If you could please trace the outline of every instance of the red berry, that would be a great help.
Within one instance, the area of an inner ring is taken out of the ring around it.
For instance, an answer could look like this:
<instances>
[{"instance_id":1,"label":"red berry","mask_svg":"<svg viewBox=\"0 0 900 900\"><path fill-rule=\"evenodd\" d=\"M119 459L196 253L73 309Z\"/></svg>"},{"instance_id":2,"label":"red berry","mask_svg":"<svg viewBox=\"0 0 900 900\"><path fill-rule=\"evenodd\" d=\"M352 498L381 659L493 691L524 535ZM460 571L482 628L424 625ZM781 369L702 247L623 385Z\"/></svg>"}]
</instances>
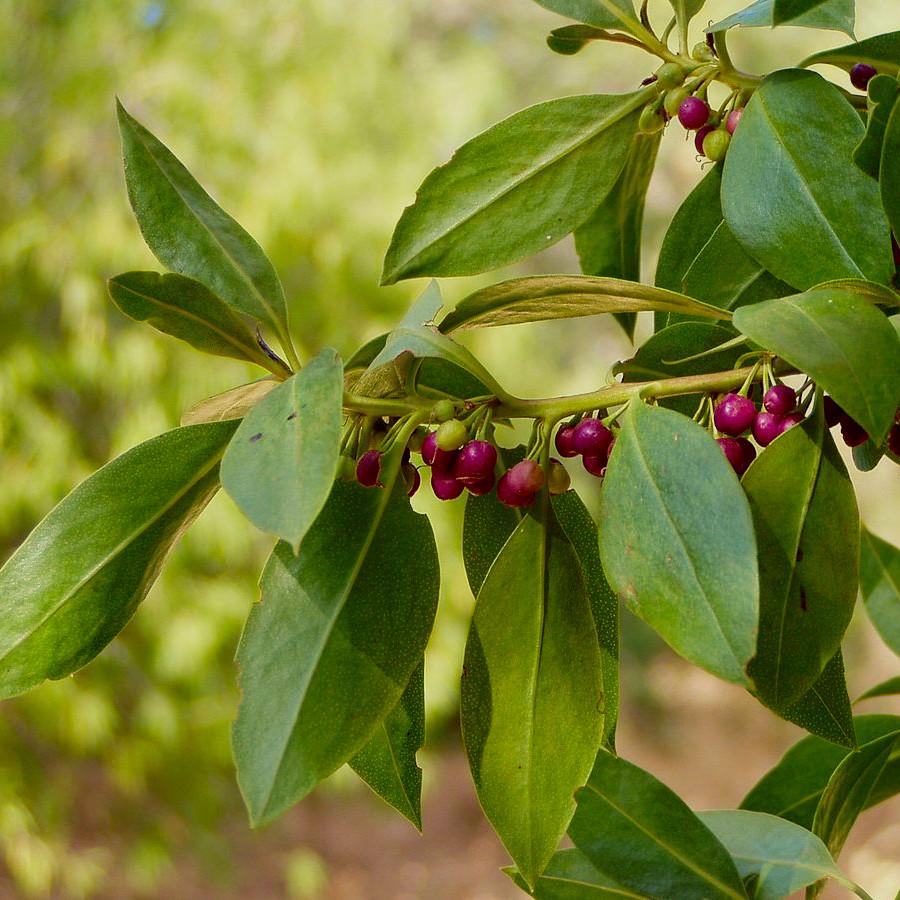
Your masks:
<instances>
[{"instance_id":1,"label":"red berry","mask_svg":"<svg viewBox=\"0 0 900 900\"><path fill-rule=\"evenodd\" d=\"M466 487L470 493L476 496L482 496L490 493L494 486L495 482L495 477L493 472L478 481L466 482Z\"/></svg>"},{"instance_id":2,"label":"red berry","mask_svg":"<svg viewBox=\"0 0 900 900\"><path fill-rule=\"evenodd\" d=\"M707 123L710 115L710 109L707 103L703 100L697 97L688 97L681 104L679 108L678 115L679 120L684 127L689 130L699 129Z\"/></svg>"},{"instance_id":3,"label":"red berry","mask_svg":"<svg viewBox=\"0 0 900 900\"><path fill-rule=\"evenodd\" d=\"M534 460L524 459L512 467L505 475L510 488L517 493L528 496L536 494L543 488L546 478L542 469Z\"/></svg>"},{"instance_id":4,"label":"red berry","mask_svg":"<svg viewBox=\"0 0 900 900\"><path fill-rule=\"evenodd\" d=\"M435 468L432 470L431 483L432 489L435 495L438 499L446 501L455 499L461 495L465 486L450 474Z\"/></svg>"},{"instance_id":5,"label":"red berry","mask_svg":"<svg viewBox=\"0 0 900 900\"><path fill-rule=\"evenodd\" d=\"M592 456L587 455L583 457L583 466L588 473L597 477L603 477L605 473L607 464L607 459L606 455Z\"/></svg>"},{"instance_id":6,"label":"red berry","mask_svg":"<svg viewBox=\"0 0 900 900\"><path fill-rule=\"evenodd\" d=\"M717 405L714 412L714 421L717 429L727 435L732 436L740 435L753 425L757 412L753 401L746 397L729 392Z\"/></svg>"},{"instance_id":7,"label":"red berry","mask_svg":"<svg viewBox=\"0 0 900 900\"><path fill-rule=\"evenodd\" d=\"M438 469L449 470L453 463L455 458L455 452L441 450L437 445L437 436L435 431L432 431L424 438L421 451L423 460L427 465Z\"/></svg>"},{"instance_id":8,"label":"red berry","mask_svg":"<svg viewBox=\"0 0 900 900\"><path fill-rule=\"evenodd\" d=\"M597 418L585 418L576 425L572 443L573 448L581 455L600 456L605 454L613 438L612 432Z\"/></svg>"},{"instance_id":9,"label":"red berry","mask_svg":"<svg viewBox=\"0 0 900 900\"><path fill-rule=\"evenodd\" d=\"M742 106L741 108L737 108L731 111L726 121L726 127L728 132L733 135L739 124L742 118L744 110Z\"/></svg>"},{"instance_id":10,"label":"red berry","mask_svg":"<svg viewBox=\"0 0 900 900\"><path fill-rule=\"evenodd\" d=\"M795 391L787 385L781 384L775 384L765 394L763 400L763 405L767 411L776 415L785 415L791 412L796 406L797 395Z\"/></svg>"},{"instance_id":11,"label":"red berry","mask_svg":"<svg viewBox=\"0 0 900 900\"><path fill-rule=\"evenodd\" d=\"M840 406L829 396L825 396L823 408L825 420L828 427L831 428L838 424L838 423L845 414Z\"/></svg>"},{"instance_id":12,"label":"red berry","mask_svg":"<svg viewBox=\"0 0 900 900\"><path fill-rule=\"evenodd\" d=\"M739 442L736 438L728 437L717 438L717 442L722 450L726 458L739 477L743 474L744 468L744 452Z\"/></svg>"},{"instance_id":13,"label":"red berry","mask_svg":"<svg viewBox=\"0 0 900 900\"><path fill-rule=\"evenodd\" d=\"M840 420L841 432L842 437L846 445L850 447L856 447L866 442L869 438L867 432L853 419L845 413Z\"/></svg>"},{"instance_id":14,"label":"red berry","mask_svg":"<svg viewBox=\"0 0 900 900\"><path fill-rule=\"evenodd\" d=\"M853 86L863 91L867 90L869 81L877 74L877 70L872 66L866 63L857 63L850 71L850 79Z\"/></svg>"},{"instance_id":15,"label":"red berry","mask_svg":"<svg viewBox=\"0 0 900 900\"><path fill-rule=\"evenodd\" d=\"M799 412L794 412L786 415L782 418L781 427L781 433L783 433L792 427L803 422L804 418L803 414Z\"/></svg>"},{"instance_id":16,"label":"red berry","mask_svg":"<svg viewBox=\"0 0 900 900\"><path fill-rule=\"evenodd\" d=\"M510 507L517 508L530 506L534 501L536 494L519 494L510 483L509 478L510 472L506 472L500 479L497 486L497 496L501 503Z\"/></svg>"},{"instance_id":17,"label":"red berry","mask_svg":"<svg viewBox=\"0 0 900 900\"><path fill-rule=\"evenodd\" d=\"M703 146L703 142L706 136L716 129L710 125L705 125L696 132L695 139L695 147L698 153L702 155L704 153Z\"/></svg>"},{"instance_id":18,"label":"red berry","mask_svg":"<svg viewBox=\"0 0 900 900\"><path fill-rule=\"evenodd\" d=\"M756 416L753 426L753 435L758 444L763 447L768 446L775 438L779 436L782 430L782 417L765 411L760 411Z\"/></svg>"},{"instance_id":19,"label":"red berry","mask_svg":"<svg viewBox=\"0 0 900 900\"><path fill-rule=\"evenodd\" d=\"M746 438L743 437L736 439L741 447L744 459L744 463L742 473L749 467L756 457L757 453L756 449L752 443Z\"/></svg>"},{"instance_id":20,"label":"red berry","mask_svg":"<svg viewBox=\"0 0 900 900\"><path fill-rule=\"evenodd\" d=\"M358 461L356 469L356 476L359 483L366 487L372 487L377 486L381 470L381 452L377 450L369 450Z\"/></svg>"},{"instance_id":21,"label":"red berry","mask_svg":"<svg viewBox=\"0 0 900 900\"><path fill-rule=\"evenodd\" d=\"M573 443L575 429L573 426L563 425L557 432L555 439L555 446L560 455L566 458L571 458L578 455L578 451L574 448Z\"/></svg>"},{"instance_id":22,"label":"red berry","mask_svg":"<svg viewBox=\"0 0 900 900\"><path fill-rule=\"evenodd\" d=\"M469 483L480 481L493 474L497 459L497 452L495 447L488 442L480 440L474 440L468 442L457 454L453 464L453 475L467 487Z\"/></svg>"}]
</instances>

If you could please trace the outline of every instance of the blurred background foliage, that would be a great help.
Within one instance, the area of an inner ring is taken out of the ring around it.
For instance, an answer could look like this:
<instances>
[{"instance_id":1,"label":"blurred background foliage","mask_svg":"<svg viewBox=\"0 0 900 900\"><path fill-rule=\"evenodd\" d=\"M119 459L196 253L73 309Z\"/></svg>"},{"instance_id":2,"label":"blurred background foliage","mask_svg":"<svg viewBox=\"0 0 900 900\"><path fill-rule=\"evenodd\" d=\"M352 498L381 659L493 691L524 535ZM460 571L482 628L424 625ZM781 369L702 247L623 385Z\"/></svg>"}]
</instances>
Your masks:
<instances>
[{"instance_id":1,"label":"blurred background foliage","mask_svg":"<svg viewBox=\"0 0 900 900\"><path fill-rule=\"evenodd\" d=\"M0 503L0 549L5 557L64 493L112 456L178 423L182 411L196 401L258 375L240 363L206 358L121 316L106 299L104 279L132 268L160 268L144 248L126 201L114 115L115 94L183 160L206 187L265 247L284 280L298 342L308 353L329 344L345 354L395 321L422 285L376 286L393 225L424 175L474 133L524 105L568 93L632 90L653 64L631 48L597 45L573 59L554 57L544 46L544 35L563 21L525 0L257 0L0 0L0 440L3 464ZM0 890L4 896L160 896L183 860L190 860L207 888L189 896L221 896L236 877L246 828L229 757L228 731L238 701L232 656L270 542L244 522L228 499L220 495L175 552L158 585L120 638L95 662L72 678L44 686L0 707ZM611 322L514 328L473 338L471 344L510 389L525 396L589 389L630 347ZM461 503L441 509L435 520L446 574L440 616L428 658L429 752L440 752L442 734L452 735L460 660L471 603L458 556ZM666 221L701 173L692 149L672 129L651 189L646 231L648 277ZM784 29L741 33L734 42L738 64L755 71L791 64L812 48L843 43L841 35ZM660 722L669 698L645 674L654 659L669 656L653 635L630 620L624 623L629 676L626 692L638 710ZM270 896L319 896L330 876L320 856L300 846L276 859ZM864 515L875 532L897 541L897 478L883 466L859 482ZM859 36L900 28L896 0L860 0ZM512 271L576 270L568 241ZM849 669L872 649L871 636L861 623L851 635ZM361 788L341 772L323 790L336 796ZM509 273L445 285L452 301L477 284ZM745 3L714 0L704 18L727 14ZM650 9L660 27L669 14L662 0Z\"/></svg>"}]
</instances>

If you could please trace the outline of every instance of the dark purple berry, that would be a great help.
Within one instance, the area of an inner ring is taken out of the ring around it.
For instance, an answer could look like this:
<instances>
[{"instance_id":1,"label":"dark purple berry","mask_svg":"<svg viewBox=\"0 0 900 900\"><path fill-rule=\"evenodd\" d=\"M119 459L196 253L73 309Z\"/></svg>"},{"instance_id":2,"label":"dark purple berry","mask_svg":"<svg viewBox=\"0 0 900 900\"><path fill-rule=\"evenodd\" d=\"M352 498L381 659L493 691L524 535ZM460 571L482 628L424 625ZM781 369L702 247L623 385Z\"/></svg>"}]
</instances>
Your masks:
<instances>
[{"instance_id":1,"label":"dark purple berry","mask_svg":"<svg viewBox=\"0 0 900 900\"><path fill-rule=\"evenodd\" d=\"M844 413L840 421L841 432L842 438L848 447L854 447L859 446L864 443L870 438L867 433L860 424Z\"/></svg>"},{"instance_id":2,"label":"dark purple berry","mask_svg":"<svg viewBox=\"0 0 900 900\"><path fill-rule=\"evenodd\" d=\"M804 415L800 412L794 412L786 415L782 418L781 429L781 433L783 433L792 427L803 422L804 420Z\"/></svg>"},{"instance_id":3,"label":"dark purple berry","mask_svg":"<svg viewBox=\"0 0 900 900\"><path fill-rule=\"evenodd\" d=\"M477 481L467 483L466 487L470 493L476 496L482 496L490 493L494 486L495 482L495 477L493 471L485 477Z\"/></svg>"},{"instance_id":4,"label":"dark purple berry","mask_svg":"<svg viewBox=\"0 0 900 900\"><path fill-rule=\"evenodd\" d=\"M745 470L745 456L743 448L738 439L731 437L717 438L717 442L722 450L726 458L738 476L739 478Z\"/></svg>"},{"instance_id":5,"label":"dark purple berry","mask_svg":"<svg viewBox=\"0 0 900 900\"><path fill-rule=\"evenodd\" d=\"M377 486L381 470L381 452L377 450L369 450L358 461L356 469L356 476L359 483L366 487L372 487Z\"/></svg>"},{"instance_id":6,"label":"dark purple berry","mask_svg":"<svg viewBox=\"0 0 900 900\"><path fill-rule=\"evenodd\" d=\"M456 499L463 493L464 485L450 474L444 471L433 468L431 478L431 484L433 492L437 498L444 501Z\"/></svg>"},{"instance_id":7,"label":"dark purple berry","mask_svg":"<svg viewBox=\"0 0 900 900\"><path fill-rule=\"evenodd\" d=\"M572 443L573 448L581 455L598 456L605 455L613 437L612 432L597 418L585 418L576 425Z\"/></svg>"},{"instance_id":8,"label":"dark purple berry","mask_svg":"<svg viewBox=\"0 0 900 900\"><path fill-rule=\"evenodd\" d=\"M729 134L733 135L739 124L742 118L744 110L742 106L731 111L726 121L726 128Z\"/></svg>"},{"instance_id":9,"label":"dark purple berry","mask_svg":"<svg viewBox=\"0 0 900 900\"><path fill-rule=\"evenodd\" d=\"M703 154L703 143L707 135L715 130L714 126L709 125L705 125L696 132L694 144L696 149L699 154Z\"/></svg>"},{"instance_id":10,"label":"dark purple berry","mask_svg":"<svg viewBox=\"0 0 900 900\"><path fill-rule=\"evenodd\" d=\"M829 396L825 396L823 406L825 421L829 428L833 428L841 419L844 415L842 408Z\"/></svg>"},{"instance_id":11,"label":"dark purple berry","mask_svg":"<svg viewBox=\"0 0 900 900\"><path fill-rule=\"evenodd\" d=\"M568 472L560 461L551 457L548 479L548 487L550 495L557 495L562 494L569 490L571 483L571 479Z\"/></svg>"},{"instance_id":12,"label":"dark purple berry","mask_svg":"<svg viewBox=\"0 0 900 900\"><path fill-rule=\"evenodd\" d=\"M891 240L892 244L892 248L893 260L896 268L900 268L900 245L897 241L893 234Z\"/></svg>"},{"instance_id":13,"label":"dark purple berry","mask_svg":"<svg viewBox=\"0 0 900 900\"><path fill-rule=\"evenodd\" d=\"M717 55L715 49L715 43L714 34L708 31L705 35L705 40L708 47L713 53Z\"/></svg>"},{"instance_id":14,"label":"dark purple berry","mask_svg":"<svg viewBox=\"0 0 900 900\"><path fill-rule=\"evenodd\" d=\"M583 457L583 466L588 473L596 477L603 477L605 473L607 464L607 456L604 454L597 456L591 456L587 455Z\"/></svg>"},{"instance_id":15,"label":"dark purple berry","mask_svg":"<svg viewBox=\"0 0 900 900\"><path fill-rule=\"evenodd\" d=\"M757 453L755 446L746 438L742 437L737 439L738 442L741 447L744 459L743 471L740 474L747 469L756 457Z\"/></svg>"},{"instance_id":16,"label":"dark purple berry","mask_svg":"<svg viewBox=\"0 0 900 900\"><path fill-rule=\"evenodd\" d=\"M752 426L757 415L757 411L753 401L746 397L729 392L717 405L714 412L714 422L717 429L727 435L732 436L739 436Z\"/></svg>"},{"instance_id":17,"label":"dark purple berry","mask_svg":"<svg viewBox=\"0 0 900 900\"><path fill-rule=\"evenodd\" d=\"M789 386L782 384L775 384L764 394L763 404L767 412L777 415L786 415L796 408L797 397L796 392Z\"/></svg>"},{"instance_id":18,"label":"dark purple berry","mask_svg":"<svg viewBox=\"0 0 900 900\"><path fill-rule=\"evenodd\" d=\"M467 443L457 454L453 466L453 475L466 486L492 475L497 461L497 452L495 447L488 442L480 440L474 440Z\"/></svg>"},{"instance_id":19,"label":"dark purple berry","mask_svg":"<svg viewBox=\"0 0 900 900\"><path fill-rule=\"evenodd\" d=\"M900 424L895 424L889 433L887 444L889 452L896 456L900 456Z\"/></svg>"},{"instance_id":20,"label":"dark purple berry","mask_svg":"<svg viewBox=\"0 0 900 900\"><path fill-rule=\"evenodd\" d=\"M763 410L757 413L753 426L753 434L754 438L760 446L766 447L781 434L783 417L772 414Z\"/></svg>"},{"instance_id":21,"label":"dark purple berry","mask_svg":"<svg viewBox=\"0 0 900 900\"><path fill-rule=\"evenodd\" d=\"M571 458L578 455L578 451L574 448L573 444L575 429L573 426L563 425L557 432L555 439L555 445L558 452L565 458Z\"/></svg>"},{"instance_id":22,"label":"dark purple berry","mask_svg":"<svg viewBox=\"0 0 900 900\"><path fill-rule=\"evenodd\" d=\"M406 484L408 497L413 497L421 485L421 477L417 468L406 461L402 466L402 473Z\"/></svg>"},{"instance_id":23,"label":"dark purple berry","mask_svg":"<svg viewBox=\"0 0 900 900\"><path fill-rule=\"evenodd\" d=\"M505 476L510 488L517 493L524 495L533 495L537 493L543 488L546 478L542 469L534 460L524 459L509 469Z\"/></svg>"},{"instance_id":24,"label":"dark purple berry","mask_svg":"<svg viewBox=\"0 0 900 900\"><path fill-rule=\"evenodd\" d=\"M509 478L510 472L506 472L501 478L497 486L497 495L500 502L507 506L515 508L520 508L530 506L534 501L536 494L519 494L510 483Z\"/></svg>"},{"instance_id":25,"label":"dark purple berry","mask_svg":"<svg viewBox=\"0 0 900 900\"><path fill-rule=\"evenodd\" d=\"M862 91L866 91L870 80L877 74L877 70L872 66L866 63L856 63L850 71L850 79L853 86Z\"/></svg>"},{"instance_id":26,"label":"dark purple berry","mask_svg":"<svg viewBox=\"0 0 900 900\"><path fill-rule=\"evenodd\" d=\"M678 117L683 127L689 130L694 130L703 127L708 121L710 114L710 109L707 103L703 100L697 97L688 97L680 104L678 112Z\"/></svg>"},{"instance_id":27,"label":"dark purple berry","mask_svg":"<svg viewBox=\"0 0 900 900\"><path fill-rule=\"evenodd\" d=\"M421 451L423 460L428 466L443 470L448 470L453 464L455 457L455 452L441 450L437 445L436 432L432 431L424 438Z\"/></svg>"}]
</instances>

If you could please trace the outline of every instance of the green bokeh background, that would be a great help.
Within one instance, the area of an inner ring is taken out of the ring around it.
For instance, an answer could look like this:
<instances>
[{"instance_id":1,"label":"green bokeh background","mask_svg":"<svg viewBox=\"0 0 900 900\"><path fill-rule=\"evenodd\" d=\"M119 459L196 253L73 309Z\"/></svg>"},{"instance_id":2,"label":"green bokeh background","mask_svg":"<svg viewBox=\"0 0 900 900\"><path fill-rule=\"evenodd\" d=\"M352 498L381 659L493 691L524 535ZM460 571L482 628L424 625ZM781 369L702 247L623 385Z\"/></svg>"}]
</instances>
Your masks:
<instances>
[{"instance_id":1,"label":"green bokeh background","mask_svg":"<svg viewBox=\"0 0 900 900\"><path fill-rule=\"evenodd\" d=\"M236 362L207 358L120 315L105 298L104 279L129 269L160 268L145 249L126 202L114 113L115 94L183 160L206 187L263 245L283 277L297 341L307 354L329 344L345 355L398 318L422 285L377 286L381 263L395 221L425 174L465 139L524 105L571 93L632 90L653 64L630 47L597 46L572 59L553 56L544 46L545 33L564 22L527 0L264 0L168 0L0 0L0 422L0 551L5 557L63 494L116 453L177 424L185 407L259 374ZM232 655L270 542L244 522L229 499L219 496L179 547L134 620L100 658L74 677L44 686L0 708L0 888L13 896L157 896L179 861L189 857L212 886L228 885L240 865L223 834L245 827L229 756L228 730L237 702ZM510 389L524 396L586 390L630 347L611 322L513 328L471 339L471 345ZM435 521L446 574L439 620L427 661L431 734L452 731L461 651L471 602L458 558L460 503L441 510ZM692 148L671 128L653 184L646 225L648 274L667 219L701 173ZM839 34L784 29L741 33L734 39L736 62L755 72L792 63L812 49L844 43ZM896 474L882 467L859 483L863 512L872 529L889 539L898 539ZM279 862L283 896L313 896L328 877L320 859L300 849ZM900 28L895 0L860 0L859 36ZM640 700L642 664L659 652L659 643L629 622L626 645L637 660L631 690ZM574 271L577 267L568 241L509 271ZM449 299L508 272L446 284ZM702 22L745 5L713 0ZM324 788L327 796L357 789L343 774ZM661 26L669 14L664 0L653 0L650 13Z\"/></svg>"}]
</instances>

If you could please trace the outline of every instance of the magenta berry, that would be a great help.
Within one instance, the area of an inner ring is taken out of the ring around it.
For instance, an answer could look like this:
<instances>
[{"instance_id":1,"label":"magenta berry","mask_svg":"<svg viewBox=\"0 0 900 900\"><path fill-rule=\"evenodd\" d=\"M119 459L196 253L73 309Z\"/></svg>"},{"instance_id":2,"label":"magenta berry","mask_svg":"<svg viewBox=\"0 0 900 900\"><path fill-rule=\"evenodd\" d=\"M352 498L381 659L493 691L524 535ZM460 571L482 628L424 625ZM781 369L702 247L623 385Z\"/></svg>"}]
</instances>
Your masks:
<instances>
[{"instance_id":1,"label":"magenta berry","mask_svg":"<svg viewBox=\"0 0 900 900\"><path fill-rule=\"evenodd\" d=\"M596 477L604 477L607 464L607 456L604 454L596 456L585 455L582 460L585 470L590 474Z\"/></svg>"},{"instance_id":2,"label":"magenta berry","mask_svg":"<svg viewBox=\"0 0 900 900\"><path fill-rule=\"evenodd\" d=\"M737 439L742 451L744 460L743 469L740 475L749 467L756 457L757 453L756 449L752 443L746 438L742 437Z\"/></svg>"},{"instance_id":3,"label":"magenta berry","mask_svg":"<svg viewBox=\"0 0 900 900\"><path fill-rule=\"evenodd\" d=\"M584 418L575 427L572 445L576 452L582 455L597 456L604 456L613 438L612 432L597 418Z\"/></svg>"},{"instance_id":4,"label":"magenta berry","mask_svg":"<svg viewBox=\"0 0 900 900\"><path fill-rule=\"evenodd\" d=\"M571 483L571 479L568 472L559 460L551 458L548 479L548 488L551 495L557 495L562 494L569 490Z\"/></svg>"},{"instance_id":5,"label":"magenta berry","mask_svg":"<svg viewBox=\"0 0 900 900\"><path fill-rule=\"evenodd\" d=\"M844 415L842 408L829 396L825 396L823 406L825 421L829 428L833 428L841 419Z\"/></svg>"},{"instance_id":6,"label":"magenta berry","mask_svg":"<svg viewBox=\"0 0 900 900\"><path fill-rule=\"evenodd\" d=\"M423 441L421 452L423 460L426 464L437 469L448 470L453 464L455 457L455 452L441 450L437 445L437 437L436 432L432 431L427 434Z\"/></svg>"},{"instance_id":7,"label":"magenta berry","mask_svg":"<svg viewBox=\"0 0 900 900\"><path fill-rule=\"evenodd\" d=\"M715 130L714 126L709 125L705 125L696 132L694 143L697 151L700 154L704 154L703 143L707 135L711 133Z\"/></svg>"},{"instance_id":8,"label":"magenta berry","mask_svg":"<svg viewBox=\"0 0 900 900\"><path fill-rule=\"evenodd\" d=\"M546 480L543 470L534 460L524 459L509 469L505 476L511 489L517 493L524 495L534 495L542 489Z\"/></svg>"},{"instance_id":9,"label":"magenta berry","mask_svg":"<svg viewBox=\"0 0 900 900\"><path fill-rule=\"evenodd\" d=\"M777 415L786 415L796 408L797 394L792 388L787 385L781 384L771 386L765 394L763 400L763 405L767 412Z\"/></svg>"},{"instance_id":10,"label":"magenta berry","mask_svg":"<svg viewBox=\"0 0 900 900\"><path fill-rule=\"evenodd\" d=\"M860 424L844 413L840 421L842 439L848 447L854 447L859 446L864 443L870 438L867 433Z\"/></svg>"},{"instance_id":11,"label":"magenta berry","mask_svg":"<svg viewBox=\"0 0 900 900\"><path fill-rule=\"evenodd\" d=\"M377 450L369 450L359 459L356 469L356 476L359 483L366 487L373 487L378 485L381 469L381 452Z\"/></svg>"},{"instance_id":12,"label":"magenta berry","mask_svg":"<svg viewBox=\"0 0 900 900\"><path fill-rule=\"evenodd\" d=\"M749 398L729 392L717 405L714 412L714 421L717 429L727 435L737 437L753 425L757 415L756 407Z\"/></svg>"},{"instance_id":13,"label":"magenta berry","mask_svg":"<svg viewBox=\"0 0 900 900\"><path fill-rule=\"evenodd\" d=\"M492 475L497 461L497 452L495 447L488 442L480 440L474 440L468 442L457 454L453 464L453 475L466 486Z\"/></svg>"},{"instance_id":14,"label":"magenta berry","mask_svg":"<svg viewBox=\"0 0 900 900\"><path fill-rule=\"evenodd\" d=\"M862 91L866 91L870 80L877 74L877 70L872 66L866 63L857 63L850 69L850 79L853 86Z\"/></svg>"},{"instance_id":15,"label":"magenta berry","mask_svg":"<svg viewBox=\"0 0 900 900\"><path fill-rule=\"evenodd\" d=\"M407 489L408 498L414 496L421 484L421 477L417 468L410 463L407 462L402 464L402 472Z\"/></svg>"},{"instance_id":16,"label":"magenta berry","mask_svg":"<svg viewBox=\"0 0 900 900\"><path fill-rule=\"evenodd\" d=\"M804 420L804 415L799 412L793 412L783 416L781 424L781 433L783 433L792 427L803 422Z\"/></svg>"},{"instance_id":17,"label":"magenta berry","mask_svg":"<svg viewBox=\"0 0 900 900\"><path fill-rule=\"evenodd\" d=\"M726 122L726 128L729 134L733 135L739 124L742 118L744 110L742 106L731 111L728 116Z\"/></svg>"},{"instance_id":18,"label":"magenta berry","mask_svg":"<svg viewBox=\"0 0 900 900\"><path fill-rule=\"evenodd\" d=\"M494 486L495 482L495 477L493 471L491 473L479 480L466 483L466 487L469 492L476 496L482 496L490 493Z\"/></svg>"},{"instance_id":19,"label":"magenta berry","mask_svg":"<svg viewBox=\"0 0 900 900\"><path fill-rule=\"evenodd\" d=\"M775 415L764 410L757 413L753 426L753 434L754 438L760 446L766 447L781 434L783 417Z\"/></svg>"},{"instance_id":20,"label":"magenta berry","mask_svg":"<svg viewBox=\"0 0 900 900\"><path fill-rule=\"evenodd\" d=\"M555 447L562 457L567 458L577 457L578 453L573 444L575 430L574 426L564 425L557 431L555 439Z\"/></svg>"},{"instance_id":21,"label":"magenta berry","mask_svg":"<svg viewBox=\"0 0 900 900\"><path fill-rule=\"evenodd\" d=\"M507 506L515 508L520 508L530 506L534 501L536 494L522 494L516 491L510 483L510 471L502 476L497 486L497 495L500 502Z\"/></svg>"},{"instance_id":22,"label":"magenta berry","mask_svg":"<svg viewBox=\"0 0 900 900\"><path fill-rule=\"evenodd\" d=\"M717 442L722 450L726 458L738 476L739 478L745 469L745 457L743 449L738 439L731 437L717 438Z\"/></svg>"},{"instance_id":23,"label":"magenta berry","mask_svg":"<svg viewBox=\"0 0 900 900\"><path fill-rule=\"evenodd\" d=\"M431 484L433 492L438 499L445 501L456 499L463 493L464 485L450 474L436 469L432 469Z\"/></svg>"},{"instance_id":24,"label":"magenta berry","mask_svg":"<svg viewBox=\"0 0 900 900\"><path fill-rule=\"evenodd\" d=\"M697 97L688 97L680 104L678 112L678 117L683 127L689 130L694 130L703 127L709 119L710 113L710 109L707 103L703 100Z\"/></svg>"}]
</instances>

